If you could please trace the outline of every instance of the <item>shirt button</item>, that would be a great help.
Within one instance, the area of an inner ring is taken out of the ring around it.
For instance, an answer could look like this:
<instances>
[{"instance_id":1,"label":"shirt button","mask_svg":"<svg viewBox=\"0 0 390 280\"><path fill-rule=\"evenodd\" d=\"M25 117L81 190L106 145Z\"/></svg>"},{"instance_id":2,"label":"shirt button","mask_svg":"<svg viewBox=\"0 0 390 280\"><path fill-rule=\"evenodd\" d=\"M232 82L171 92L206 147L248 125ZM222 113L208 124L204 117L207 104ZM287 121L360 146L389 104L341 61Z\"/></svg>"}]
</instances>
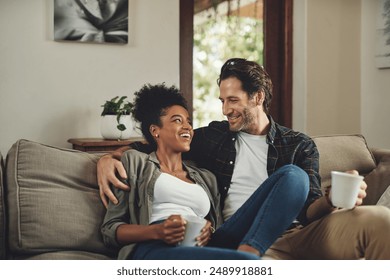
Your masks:
<instances>
[{"instance_id":1,"label":"shirt button","mask_svg":"<svg viewBox=\"0 0 390 280\"><path fill-rule=\"evenodd\" d=\"M233 163L233 161L231 161L228 163L232 165Z\"/></svg>"},{"instance_id":2,"label":"shirt button","mask_svg":"<svg viewBox=\"0 0 390 280\"><path fill-rule=\"evenodd\" d=\"M235 141L235 138L233 136L232 141Z\"/></svg>"},{"instance_id":3,"label":"shirt button","mask_svg":"<svg viewBox=\"0 0 390 280\"><path fill-rule=\"evenodd\" d=\"M225 192L227 189L227 187L224 187Z\"/></svg>"}]
</instances>

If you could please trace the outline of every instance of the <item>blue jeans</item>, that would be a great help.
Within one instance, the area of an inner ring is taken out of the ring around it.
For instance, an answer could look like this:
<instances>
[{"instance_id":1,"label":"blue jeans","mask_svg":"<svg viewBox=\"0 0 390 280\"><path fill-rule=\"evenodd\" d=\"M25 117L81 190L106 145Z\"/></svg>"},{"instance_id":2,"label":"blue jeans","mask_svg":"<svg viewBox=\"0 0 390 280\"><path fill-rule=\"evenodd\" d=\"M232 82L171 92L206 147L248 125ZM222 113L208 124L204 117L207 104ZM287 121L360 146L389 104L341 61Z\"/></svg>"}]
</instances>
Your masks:
<instances>
[{"instance_id":1,"label":"blue jeans","mask_svg":"<svg viewBox=\"0 0 390 280\"><path fill-rule=\"evenodd\" d=\"M272 174L228 220L214 233L211 240L207 246L211 246L236 249L239 245L244 244L249 245L258 250L262 255L293 222L298 215L305 203L309 190L309 179L307 173L300 168L294 165L285 165Z\"/></svg>"},{"instance_id":2,"label":"blue jeans","mask_svg":"<svg viewBox=\"0 0 390 280\"><path fill-rule=\"evenodd\" d=\"M154 241L140 242L133 251L132 259L143 260L259 260L260 258L253 254L238 251L233 249L210 247L190 247L169 245L160 240Z\"/></svg>"}]
</instances>

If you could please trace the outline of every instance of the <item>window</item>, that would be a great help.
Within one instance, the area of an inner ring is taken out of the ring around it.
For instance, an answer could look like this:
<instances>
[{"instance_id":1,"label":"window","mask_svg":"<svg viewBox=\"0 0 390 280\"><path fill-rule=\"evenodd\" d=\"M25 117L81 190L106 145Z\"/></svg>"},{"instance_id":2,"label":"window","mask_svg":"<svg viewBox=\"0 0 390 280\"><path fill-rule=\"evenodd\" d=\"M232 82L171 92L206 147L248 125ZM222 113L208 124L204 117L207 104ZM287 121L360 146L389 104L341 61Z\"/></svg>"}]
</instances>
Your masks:
<instances>
[{"instance_id":1,"label":"window","mask_svg":"<svg viewBox=\"0 0 390 280\"><path fill-rule=\"evenodd\" d=\"M219 98L219 89L216 81L223 63L228 59L234 57L243 57L257 62L263 66L263 0L233 0L222 2L215 6L194 14L193 71L193 121L194 127L207 126L212 120L222 120L226 118L222 115L221 105Z\"/></svg>"},{"instance_id":2,"label":"window","mask_svg":"<svg viewBox=\"0 0 390 280\"><path fill-rule=\"evenodd\" d=\"M279 123L286 126L291 127L292 123L292 0L264 0L264 30L264 65L273 80L274 86L274 94L270 112L274 119ZM194 35L193 31L194 25L193 21L194 17L194 0L180 0L180 86L181 90L189 102L190 113L192 114L193 108L193 49Z\"/></svg>"}]
</instances>

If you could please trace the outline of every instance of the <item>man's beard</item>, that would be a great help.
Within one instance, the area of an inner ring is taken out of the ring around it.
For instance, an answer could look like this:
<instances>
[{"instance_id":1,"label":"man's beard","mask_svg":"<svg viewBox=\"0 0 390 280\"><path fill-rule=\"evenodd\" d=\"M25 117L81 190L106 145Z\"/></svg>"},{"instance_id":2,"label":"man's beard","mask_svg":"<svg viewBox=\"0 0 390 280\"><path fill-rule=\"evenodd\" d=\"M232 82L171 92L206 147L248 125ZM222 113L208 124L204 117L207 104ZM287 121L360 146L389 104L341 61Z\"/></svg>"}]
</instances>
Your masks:
<instances>
[{"instance_id":1,"label":"man's beard","mask_svg":"<svg viewBox=\"0 0 390 280\"><path fill-rule=\"evenodd\" d=\"M231 126L229 126L230 131L237 132L241 131L246 132L247 132L249 128L254 122L254 117L251 113L247 106L246 108L244 108L242 115L242 122L233 127Z\"/></svg>"}]
</instances>

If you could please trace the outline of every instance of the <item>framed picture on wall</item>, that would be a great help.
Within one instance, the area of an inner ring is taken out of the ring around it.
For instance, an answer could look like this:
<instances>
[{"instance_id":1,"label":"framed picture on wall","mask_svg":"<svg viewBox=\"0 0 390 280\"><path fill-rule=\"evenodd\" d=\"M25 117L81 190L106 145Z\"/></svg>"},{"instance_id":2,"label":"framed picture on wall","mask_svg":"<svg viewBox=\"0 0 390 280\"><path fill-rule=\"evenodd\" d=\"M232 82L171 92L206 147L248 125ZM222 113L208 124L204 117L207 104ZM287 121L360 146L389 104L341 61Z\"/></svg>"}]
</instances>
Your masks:
<instances>
[{"instance_id":1,"label":"framed picture on wall","mask_svg":"<svg viewBox=\"0 0 390 280\"><path fill-rule=\"evenodd\" d=\"M57 41L71 41L95 43L111 43L128 44L128 0L54 0L54 39Z\"/></svg>"},{"instance_id":2,"label":"framed picture on wall","mask_svg":"<svg viewBox=\"0 0 390 280\"><path fill-rule=\"evenodd\" d=\"M390 0L377 0L378 6L377 18L376 35L376 53L375 58L377 68L390 68Z\"/></svg>"}]
</instances>

